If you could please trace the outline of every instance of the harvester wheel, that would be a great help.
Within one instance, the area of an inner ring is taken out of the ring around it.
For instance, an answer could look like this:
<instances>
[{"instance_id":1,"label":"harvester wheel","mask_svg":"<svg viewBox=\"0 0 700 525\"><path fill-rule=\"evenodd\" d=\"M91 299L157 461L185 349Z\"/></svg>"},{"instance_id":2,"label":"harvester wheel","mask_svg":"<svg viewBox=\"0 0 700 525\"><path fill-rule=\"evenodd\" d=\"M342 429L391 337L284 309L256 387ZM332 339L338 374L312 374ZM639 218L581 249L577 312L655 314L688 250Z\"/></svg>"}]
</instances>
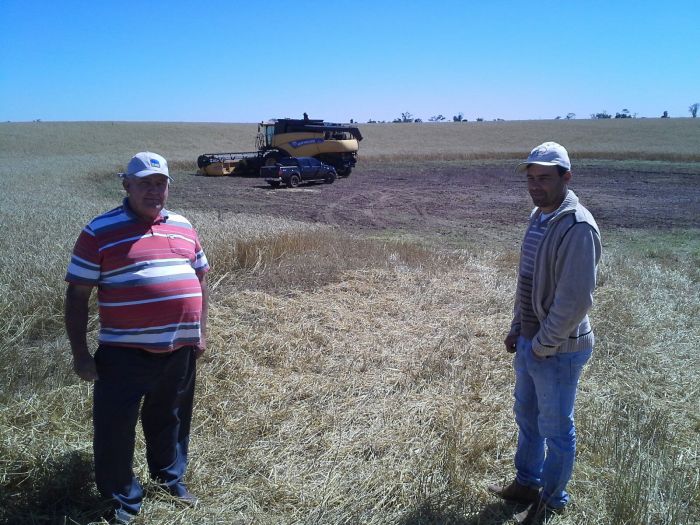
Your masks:
<instances>
[{"instance_id":1,"label":"harvester wheel","mask_svg":"<svg viewBox=\"0 0 700 525\"><path fill-rule=\"evenodd\" d=\"M300 179L298 175L291 175L288 182L288 187L293 188L299 187L298 186L300 182Z\"/></svg>"},{"instance_id":2,"label":"harvester wheel","mask_svg":"<svg viewBox=\"0 0 700 525\"><path fill-rule=\"evenodd\" d=\"M234 169L233 169L229 175L233 176L236 175L241 175L247 172L249 169L247 159L243 158L236 164Z\"/></svg>"},{"instance_id":3,"label":"harvester wheel","mask_svg":"<svg viewBox=\"0 0 700 525\"><path fill-rule=\"evenodd\" d=\"M342 177L346 177L350 176L352 169L351 167L346 167L348 168L344 168L338 171L338 176Z\"/></svg>"}]
</instances>

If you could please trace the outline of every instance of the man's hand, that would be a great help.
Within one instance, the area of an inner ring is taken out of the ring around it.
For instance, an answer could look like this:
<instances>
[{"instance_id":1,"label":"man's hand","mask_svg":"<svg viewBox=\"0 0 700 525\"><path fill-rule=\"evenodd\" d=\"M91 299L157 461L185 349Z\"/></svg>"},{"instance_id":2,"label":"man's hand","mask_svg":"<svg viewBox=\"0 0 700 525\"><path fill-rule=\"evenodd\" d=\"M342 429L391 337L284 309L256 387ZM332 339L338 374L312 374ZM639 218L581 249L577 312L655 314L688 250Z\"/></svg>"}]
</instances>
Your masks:
<instances>
[{"instance_id":1,"label":"man's hand","mask_svg":"<svg viewBox=\"0 0 700 525\"><path fill-rule=\"evenodd\" d=\"M518 335L510 334L505 338L504 342L507 352L512 353L516 352L516 344L518 339Z\"/></svg>"},{"instance_id":2,"label":"man's hand","mask_svg":"<svg viewBox=\"0 0 700 525\"><path fill-rule=\"evenodd\" d=\"M203 339L196 347L195 345L195 359L198 359L205 353L206 349L206 345Z\"/></svg>"},{"instance_id":3,"label":"man's hand","mask_svg":"<svg viewBox=\"0 0 700 525\"><path fill-rule=\"evenodd\" d=\"M88 356L74 357L73 362L73 368L75 373L82 379L88 381L94 381L98 379L98 376L94 357L88 354Z\"/></svg>"},{"instance_id":4,"label":"man's hand","mask_svg":"<svg viewBox=\"0 0 700 525\"><path fill-rule=\"evenodd\" d=\"M542 356L538 355L535 351L531 349L531 351L533 358L537 361L544 361L549 357L545 356Z\"/></svg>"}]
</instances>

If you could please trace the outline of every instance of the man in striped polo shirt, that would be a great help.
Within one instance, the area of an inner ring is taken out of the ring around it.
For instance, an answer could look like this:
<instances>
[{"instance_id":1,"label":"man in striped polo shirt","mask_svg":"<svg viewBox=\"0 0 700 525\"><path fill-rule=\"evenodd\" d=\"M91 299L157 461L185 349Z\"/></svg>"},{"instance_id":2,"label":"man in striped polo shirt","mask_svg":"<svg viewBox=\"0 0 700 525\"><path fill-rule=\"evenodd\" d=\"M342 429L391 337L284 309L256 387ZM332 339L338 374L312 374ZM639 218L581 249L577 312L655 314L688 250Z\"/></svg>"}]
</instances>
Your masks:
<instances>
[{"instance_id":1,"label":"man in striped polo shirt","mask_svg":"<svg viewBox=\"0 0 700 525\"><path fill-rule=\"evenodd\" d=\"M510 331L504 341L507 352L514 352L515 390L514 414L519 430L515 461L516 478L507 486L490 485L489 490L507 500L530 505L527 509L516 515L516 522L528 524L543 523L550 514L562 512L570 497L566 490L574 465L576 440L573 414L578 381L583 368L592 353L594 338L588 315L596 282L596 273L601 254L600 234L594 218L568 187L572 174L567 150L557 143L547 142L533 149L527 160L518 166L517 171L527 173L528 191L535 205L522 245L513 318Z\"/></svg>"},{"instance_id":2,"label":"man in striped polo shirt","mask_svg":"<svg viewBox=\"0 0 700 525\"><path fill-rule=\"evenodd\" d=\"M82 379L95 382L93 408L95 480L100 493L113 502L116 523L127 523L139 512L144 490L132 471L136 424L140 407L143 431L147 447L147 462L151 477L182 503L195 504L197 500L182 483L186 468L196 369L195 360L204 352L206 344L207 297L206 274L209 267L195 230L184 216L165 210L170 180L166 159L156 153L142 152L132 158L125 173L120 174L127 196L120 206L93 219L82 231L75 245L66 278L68 284L65 305L66 326L71 346L75 373ZM93 287L97 287L100 327L97 351L91 356L87 343L88 303Z\"/></svg>"}]
</instances>

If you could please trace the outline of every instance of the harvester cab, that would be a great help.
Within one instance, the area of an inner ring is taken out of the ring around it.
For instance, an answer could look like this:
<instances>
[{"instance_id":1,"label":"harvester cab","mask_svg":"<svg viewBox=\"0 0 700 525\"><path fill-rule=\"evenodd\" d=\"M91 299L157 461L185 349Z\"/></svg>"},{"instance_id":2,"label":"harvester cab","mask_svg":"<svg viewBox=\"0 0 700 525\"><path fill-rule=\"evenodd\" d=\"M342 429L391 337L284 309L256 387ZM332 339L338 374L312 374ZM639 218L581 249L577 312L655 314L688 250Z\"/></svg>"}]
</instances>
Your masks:
<instances>
[{"instance_id":1,"label":"harvester cab","mask_svg":"<svg viewBox=\"0 0 700 525\"><path fill-rule=\"evenodd\" d=\"M258 151L267 150L272 148L274 133L275 131L274 122L262 123L258 124L258 131L256 139L256 147Z\"/></svg>"}]
</instances>

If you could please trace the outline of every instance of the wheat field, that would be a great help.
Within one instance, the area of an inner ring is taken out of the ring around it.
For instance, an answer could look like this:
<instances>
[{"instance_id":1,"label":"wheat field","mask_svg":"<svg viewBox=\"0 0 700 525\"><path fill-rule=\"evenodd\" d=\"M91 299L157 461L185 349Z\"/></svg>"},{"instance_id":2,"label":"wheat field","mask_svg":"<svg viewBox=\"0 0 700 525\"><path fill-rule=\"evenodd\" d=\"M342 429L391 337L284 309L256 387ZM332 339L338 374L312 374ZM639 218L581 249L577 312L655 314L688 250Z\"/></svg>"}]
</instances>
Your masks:
<instances>
[{"instance_id":1,"label":"wheat field","mask_svg":"<svg viewBox=\"0 0 700 525\"><path fill-rule=\"evenodd\" d=\"M512 358L502 350L515 285L518 239L524 224L514 224L507 240L482 246L466 233L460 248L430 239L353 234L329 226L242 212L221 214L197 208L180 210L196 225L212 265L209 351L200 363L187 483L202 501L196 509L181 509L146 482L148 495L137 524L508 524L513 510L485 492L488 482L510 480L516 432L512 414ZM0 240L5 257L0 265L0 524L95 523L106 508L93 487L91 446L91 386L73 376L63 322L64 273L75 237L87 220L117 204L122 195L114 175L135 151L152 149L171 159L176 181L193 173L196 156L205 151L252 150L254 124L30 123L0 125L0 215L5 233ZM700 524L700 326L700 237L696 228L604 231L604 250L592 318L599 343L582 379L577 407L578 459L570 489L574 504L557 524ZM362 125L361 162L521 158L538 141L558 137L579 158L653 161L662 167L680 161L697 169L700 126L692 119L626 121L575 121ZM138 476L147 480L143 440L140 434L134 464ZM90 339L94 347L97 319L92 315Z\"/></svg>"},{"instance_id":2,"label":"wheat field","mask_svg":"<svg viewBox=\"0 0 700 525\"><path fill-rule=\"evenodd\" d=\"M700 162L700 119L678 119L631 119L548 121L526 121L400 124L357 124L365 139L360 143L360 157L372 159L480 159L519 158L536 144L555 139L568 147L572 156L577 158L654 160ZM69 158L101 160L116 168L132 155L134 150L151 150L161 152L170 161L195 163L197 156L206 152L253 151L257 124L229 124L101 122L35 122L31 123L0 123L0 154L3 158L56 160Z\"/></svg>"}]
</instances>

